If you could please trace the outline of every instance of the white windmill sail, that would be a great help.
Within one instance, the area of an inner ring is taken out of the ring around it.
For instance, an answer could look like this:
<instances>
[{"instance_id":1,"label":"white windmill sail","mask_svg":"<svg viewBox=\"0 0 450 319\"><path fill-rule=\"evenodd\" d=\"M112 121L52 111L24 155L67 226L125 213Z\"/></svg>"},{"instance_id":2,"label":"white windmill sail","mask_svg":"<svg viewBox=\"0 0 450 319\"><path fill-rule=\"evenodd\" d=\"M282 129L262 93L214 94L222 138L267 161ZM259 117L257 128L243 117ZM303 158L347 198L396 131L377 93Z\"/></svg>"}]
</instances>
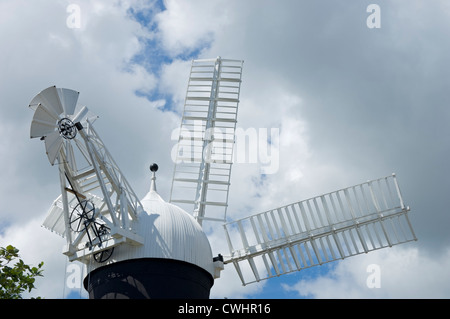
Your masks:
<instances>
[{"instance_id":1,"label":"white windmill sail","mask_svg":"<svg viewBox=\"0 0 450 319\"><path fill-rule=\"evenodd\" d=\"M407 215L409 208L404 204L396 178L394 174L389 176L274 209L229 223L224 225L231 255L224 260L225 264L233 263L241 280L244 285L310 267L410 241L417 240Z\"/></svg>"},{"instance_id":2,"label":"white windmill sail","mask_svg":"<svg viewBox=\"0 0 450 319\"><path fill-rule=\"evenodd\" d=\"M205 220L214 220L225 221L228 202L228 195L233 154L234 140L237 118L243 61L218 58L192 61L177 149L170 198L170 202L182 205L188 211L192 211L194 216L200 224ZM208 216L205 215L205 207L208 207Z\"/></svg>"},{"instance_id":3,"label":"white windmill sail","mask_svg":"<svg viewBox=\"0 0 450 319\"><path fill-rule=\"evenodd\" d=\"M68 246L65 254L69 256L69 260L79 260L102 252L122 243L140 244L144 241L131 227L130 220L135 220L142 205L92 125L97 116L93 115L86 107L77 104L78 92L68 89L63 89L52 86L42 91L33 98L29 106L35 111L31 125L30 134L31 138L40 137L45 143L46 152L51 164L58 164L60 173L61 195L54 201L43 223L44 227L66 238Z\"/></svg>"}]
</instances>

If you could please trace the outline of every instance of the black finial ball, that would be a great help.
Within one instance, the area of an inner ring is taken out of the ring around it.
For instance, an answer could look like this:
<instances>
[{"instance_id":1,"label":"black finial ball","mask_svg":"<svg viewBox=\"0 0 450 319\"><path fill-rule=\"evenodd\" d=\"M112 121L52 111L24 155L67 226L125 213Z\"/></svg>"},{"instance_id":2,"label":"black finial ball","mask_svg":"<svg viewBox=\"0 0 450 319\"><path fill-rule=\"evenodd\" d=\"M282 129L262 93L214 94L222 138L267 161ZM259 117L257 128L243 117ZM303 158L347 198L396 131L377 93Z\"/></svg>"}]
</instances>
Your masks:
<instances>
[{"instance_id":1,"label":"black finial ball","mask_svg":"<svg viewBox=\"0 0 450 319\"><path fill-rule=\"evenodd\" d=\"M156 163L152 163L154 164L150 165L150 171L152 172L156 172L158 169L158 165Z\"/></svg>"}]
</instances>

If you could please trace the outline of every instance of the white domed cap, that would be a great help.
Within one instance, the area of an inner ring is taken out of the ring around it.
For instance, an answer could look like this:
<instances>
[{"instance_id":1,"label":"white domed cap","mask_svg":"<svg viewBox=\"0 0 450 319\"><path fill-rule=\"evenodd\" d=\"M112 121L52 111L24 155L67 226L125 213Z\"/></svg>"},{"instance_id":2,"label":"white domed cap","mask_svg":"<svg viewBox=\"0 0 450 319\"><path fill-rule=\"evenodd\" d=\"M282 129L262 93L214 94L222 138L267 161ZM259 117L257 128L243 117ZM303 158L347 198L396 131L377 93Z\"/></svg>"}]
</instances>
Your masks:
<instances>
[{"instance_id":1,"label":"white domed cap","mask_svg":"<svg viewBox=\"0 0 450 319\"><path fill-rule=\"evenodd\" d=\"M145 238L145 241L142 253L144 258L165 258L184 261L199 266L214 276L214 269L212 251L208 238L197 221L189 214L179 207L165 201L161 197L156 191L155 178L155 170L153 173L150 190L145 197L141 200L144 210L138 217L138 233Z\"/></svg>"}]
</instances>

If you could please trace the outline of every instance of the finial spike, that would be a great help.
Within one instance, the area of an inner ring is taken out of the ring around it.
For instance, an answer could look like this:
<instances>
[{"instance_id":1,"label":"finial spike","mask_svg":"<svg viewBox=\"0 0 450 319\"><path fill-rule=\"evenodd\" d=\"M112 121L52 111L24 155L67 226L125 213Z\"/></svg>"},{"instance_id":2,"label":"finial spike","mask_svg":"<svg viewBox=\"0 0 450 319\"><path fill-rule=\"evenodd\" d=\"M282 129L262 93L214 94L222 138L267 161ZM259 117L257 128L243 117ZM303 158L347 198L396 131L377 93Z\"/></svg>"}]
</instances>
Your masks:
<instances>
[{"instance_id":1,"label":"finial spike","mask_svg":"<svg viewBox=\"0 0 450 319\"><path fill-rule=\"evenodd\" d=\"M154 164L150 165L150 171L152 172L152 176L151 181L150 191L152 191L156 192L156 184L155 182L156 178L156 174L155 174L158 169L158 165L156 163L152 163Z\"/></svg>"}]
</instances>

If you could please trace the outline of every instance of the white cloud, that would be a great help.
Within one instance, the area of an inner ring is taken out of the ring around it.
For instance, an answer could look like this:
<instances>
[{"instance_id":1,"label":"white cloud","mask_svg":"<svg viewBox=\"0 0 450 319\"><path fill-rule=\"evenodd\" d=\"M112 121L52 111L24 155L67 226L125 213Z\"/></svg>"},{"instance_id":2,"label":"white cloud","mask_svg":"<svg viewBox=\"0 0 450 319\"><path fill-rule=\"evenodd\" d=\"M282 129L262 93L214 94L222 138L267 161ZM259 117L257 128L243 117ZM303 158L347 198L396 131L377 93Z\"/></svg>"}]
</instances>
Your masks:
<instances>
[{"instance_id":1,"label":"white cloud","mask_svg":"<svg viewBox=\"0 0 450 319\"><path fill-rule=\"evenodd\" d=\"M199 0L193 1L180 1L168 0L163 3L165 3L166 10L158 14L155 18L158 23L160 38L163 46L171 56L175 56L192 52L214 40L215 32L221 28L227 27L227 14L230 14L227 9L226 1L219 0L217 1L203 1Z\"/></svg>"},{"instance_id":2,"label":"white cloud","mask_svg":"<svg viewBox=\"0 0 450 319\"><path fill-rule=\"evenodd\" d=\"M160 78L159 79L159 90L170 96L172 101L173 105L171 105L172 110L176 112L181 115L188 82L188 78L190 70L191 61L187 61L176 59L169 64L162 65Z\"/></svg>"},{"instance_id":3,"label":"white cloud","mask_svg":"<svg viewBox=\"0 0 450 319\"><path fill-rule=\"evenodd\" d=\"M345 299L349 298L354 299L378 298L391 299L430 298L448 298L450 294L450 276L447 270L450 265L450 249L446 250L441 256L427 256L416 247L410 245L405 247L396 247L374 252L367 255L361 255L338 263L336 267L329 273L312 279L303 279L292 285L283 285L287 291L295 291L302 297L326 299L332 298ZM379 287L370 285L375 280L372 276L379 274ZM379 269L370 266L375 265Z\"/></svg>"}]
</instances>

